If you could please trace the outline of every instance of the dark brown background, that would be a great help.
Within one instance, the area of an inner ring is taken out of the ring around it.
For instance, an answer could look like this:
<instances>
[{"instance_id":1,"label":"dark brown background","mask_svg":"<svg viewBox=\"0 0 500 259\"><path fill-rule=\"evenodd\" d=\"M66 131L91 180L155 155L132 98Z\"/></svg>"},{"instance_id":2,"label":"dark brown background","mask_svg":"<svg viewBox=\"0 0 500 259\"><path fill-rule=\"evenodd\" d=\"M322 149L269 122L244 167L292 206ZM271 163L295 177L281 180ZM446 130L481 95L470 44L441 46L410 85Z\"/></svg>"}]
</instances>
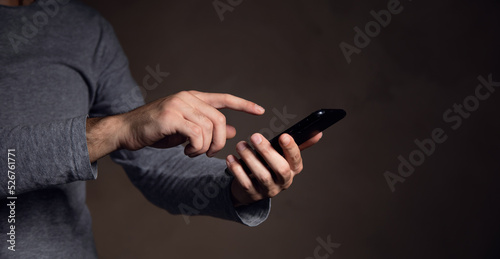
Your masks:
<instances>
[{"instance_id":1,"label":"dark brown background","mask_svg":"<svg viewBox=\"0 0 500 259\"><path fill-rule=\"evenodd\" d=\"M228 92L257 102L267 108L266 116L258 117L226 111L227 121L238 128L238 134L217 157L223 158L233 152L236 142L266 127L273 117L272 108L285 108L300 118L319 108L342 108L348 111L347 118L328 130L318 146L304 152L305 170L296 179L292 188L273 199L273 208L269 219L258 227L250 228L234 223L206 217L191 217L191 224L186 225L181 216L173 216L151 205L129 182L122 169L107 158L100 160L99 179L88 183L88 204L91 210L97 247L101 258L271 258L304 258L313 255L317 237L324 239L330 234L332 242L342 244L329 258L498 258L499 224L499 122L500 90L487 100L454 132L442 118L443 112L473 93L479 76L493 73L493 79L500 82L499 59L499 1L402 1L403 12L392 17L391 23L348 65L339 48L339 42L353 43L354 26L363 27L372 18L369 12L386 8L388 0L336 1L245 0L220 21L211 1L178 1L84 0L112 23L129 58L132 72L139 84L147 73L144 67L160 65L161 69L171 73L159 87L147 93L147 102L188 88L211 92ZM444 128L449 138L403 183L392 194L382 175L386 171L396 172L399 155L407 156L416 147L412 140L430 137L431 131L438 127Z\"/></svg>"}]
</instances>

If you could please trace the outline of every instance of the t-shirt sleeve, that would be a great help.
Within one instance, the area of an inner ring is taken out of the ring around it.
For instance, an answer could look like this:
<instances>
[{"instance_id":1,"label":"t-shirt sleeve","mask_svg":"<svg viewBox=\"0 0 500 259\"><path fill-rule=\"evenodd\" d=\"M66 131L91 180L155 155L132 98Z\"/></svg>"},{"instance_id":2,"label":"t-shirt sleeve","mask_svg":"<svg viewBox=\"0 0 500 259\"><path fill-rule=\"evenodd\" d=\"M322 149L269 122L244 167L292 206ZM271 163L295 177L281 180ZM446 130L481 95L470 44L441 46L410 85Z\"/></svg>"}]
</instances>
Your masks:
<instances>
[{"instance_id":1,"label":"t-shirt sleeve","mask_svg":"<svg viewBox=\"0 0 500 259\"><path fill-rule=\"evenodd\" d=\"M183 214L186 224L190 221L188 216L199 215L206 215L236 221L249 226L255 226L263 222L267 217L270 211L270 199L262 200L251 205L234 208L231 199L231 183L234 178L225 173L226 166L224 160L215 158L209 158L203 155L194 158L190 158L184 155L182 145L167 149L144 148L138 151L116 151L111 156L114 161L122 165L134 185L139 188L145 197L154 204L174 214Z\"/></svg>"},{"instance_id":2,"label":"t-shirt sleeve","mask_svg":"<svg viewBox=\"0 0 500 259\"><path fill-rule=\"evenodd\" d=\"M2 155L0 166L10 171L2 174L2 184L0 184L0 198L18 195L32 190L43 189L60 184L68 183L81 180L91 180L96 178L97 174L96 162L91 165L87 149L85 132L87 115L75 118L33 125L21 125L13 127L0 127L0 148ZM12 184L7 184L9 180L13 180Z\"/></svg>"},{"instance_id":3,"label":"t-shirt sleeve","mask_svg":"<svg viewBox=\"0 0 500 259\"><path fill-rule=\"evenodd\" d=\"M122 165L131 181L144 195L152 203L174 214L195 215L205 215L217 217L242 223L249 226L255 226L263 222L268 216L270 209L270 199L266 199L247 206L243 206L236 209L232 205L230 188L231 188L232 177L225 174L226 165L223 159L209 158L203 155L194 158L190 158L184 155L182 145L174 148L165 149L145 148L135 151L120 150L112 153L111 158L117 163ZM127 59L117 39L111 26L103 20L103 31L102 40L96 52L96 71L100 69L96 97L89 116L105 116L127 112L144 104L140 89L132 78L129 69Z\"/></svg>"}]
</instances>

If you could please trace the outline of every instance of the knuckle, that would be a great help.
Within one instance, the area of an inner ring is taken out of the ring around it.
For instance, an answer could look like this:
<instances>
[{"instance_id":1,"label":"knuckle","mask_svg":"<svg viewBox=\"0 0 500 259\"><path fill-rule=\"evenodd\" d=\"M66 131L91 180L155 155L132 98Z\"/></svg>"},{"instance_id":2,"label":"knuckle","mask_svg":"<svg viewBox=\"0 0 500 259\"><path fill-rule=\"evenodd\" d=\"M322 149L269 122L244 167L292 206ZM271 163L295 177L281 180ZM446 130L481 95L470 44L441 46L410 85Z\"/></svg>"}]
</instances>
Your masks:
<instances>
[{"instance_id":1,"label":"knuckle","mask_svg":"<svg viewBox=\"0 0 500 259\"><path fill-rule=\"evenodd\" d=\"M263 193L262 195L260 192L254 192L250 193L250 199L255 202L256 201L262 200L262 199L266 198Z\"/></svg>"},{"instance_id":2,"label":"knuckle","mask_svg":"<svg viewBox=\"0 0 500 259\"><path fill-rule=\"evenodd\" d=\"M169 100L169 102L167 104L163 105L164 110L165 109L169 108L169 106L178 106L183 102L182 98L177 95L173 95Z\"/></svg>"},{"instance_id":3,"label":"knuckle","mask_svg":"<svg viewBox=\"0 0 500 259\"><path fill-rule=\"evenodd\" d=\"M265 175L267 176L263 176L260 178L260 182L265 186L270 186L274 184L274 181L270 175Z\"/></svg>"},{"instance_id":4,"label":"knuckle","mask_svg":"<svg viewBox=\"0 0 500 259\"><path fill-rule=\"evenodd\" d=\"M193 132L193 137L201 137L202 135L202 130L199 126L195 125L192 125L191 128L192 134Z\"/></svg>"},{"instance_id":5,"label":"knuckle","mask_svg":"<svg viewBox=\"0 0 500 259\"><path fill-rule=\"evenodd\" d=\"M225 103L232 103L233 99L234 96L230 94L226 93L224 94L223 94L222 98Z\"/></svg>"},{"instance_id":6,"label":"knuckle","mask_svg":"<svg viewBox=\"0 0 500 259\"><path fill-rule=\"evenodd\" d=\"M199 151L202 147L202 143L192 142L190 144L193 148L195 150L192 150L196 153L200 152Z\"/></svg>"},{"instance_id":7,"label":"knuckle","mask_svg":"<svg viewBox=\"0 0 500 259\"><path fill-rule=\"evenodd\" d=\"M298 150L298 146L293 146L295 145L288 144L288 145L284 147L284 151L285 150L290 154L292 154L292 159L296 159L297 155L296 153L300 151L296 150L296 147ZM300 152L298 155L300 156Z\"/></svg>"},{"instance_id":8,"label":"knuckle","mask_svg":"<svg viewBox=\"0 0 500 259\"><path fill-rule=\"evenodd\" d=\"M260 153L264 156L267 156L271 154L274 150L270 144L267 140L265 142L264 140L255 148L258 148Z\"/></svg>"},{"instance_id":9,"label":"knuckle","mask_svg":"<svg viewBox=\"0 0 500 259\"><path fill-rule=\"evenodd\" d=\"M285 166L281 166L277 168L277 172L275 173L277 173L283 176L283 177L288 176L291 174L291 169L289 165L283 165Z\"/></svg>"},{"instance_id":10,"label":"knuckle","mask_svg":"<svg viewBox=\"0 0 500 259\"><path fill-rule=\"evenodd\" d=\"M215 149L222 149L224 147L225 143L225 139L213 139L212 143L212 147Z\"/></svg>"},{"instance_id":11,"label":"knuckle","mask_svg":"<svg viewBox=\"0 0 500 259\"><path fill-rule=\"evenodd\" d=\"M268 196L266 197L272 198L278 195L280 191L275 189L271 189L273 190L268 190L266 194Z\"/></svg>"},{"instance_id":12,"label":"knuckle","mask_svg":"<svg viewBox=\"0 0 500 259\"><path fill-rule=\"evenodd\" d=\"M182 97L183 96L185 96L190 94L189 91L184 90L179 92L175 95Z\"/></svg>"},{"instance_id":13,"label":"knuckle","mask_svg":"<svg viewBox=\"0 0 500 259\"><path fill-rule=\"evenodd\" d=\"M298 165L295 171L296 171L297 174L301 172L303 169L303 164L302 163Z\"/></svg>"},{"instance_id":14,"label":"knuckle","mask_svg":"<svg viewBox=\"0 0 500 259\"><path fill-rule=\"evenodd\" d=\"M225 126L226 122L226 117L221 113L219 113L216 117L215 119L217 123L222 124L224 124Z\"/></svg>"},{"instance_id":15,"label":"knuckle","mask_svg":"<svg viewBox=\"0 0 500 259\"><path fill-rule=\"evenodd\" d=\"M243 191L248 193L249 192L252 190L252 186L251 183L243 183L242 182L241 187L243 190Z\"/></svg>"},{"instance_id":16,"label":"knuckle","mask_svg":"<svg viewBox=\"0 0 500 259\"><path fill-rule=\"evenodd\" d=\"M160 118L163 119L171 118L175 118L176 116L175 111L174 113L171 109L167 109L163 107L159 112L159 114L158 112Z\"/></svg>"},{"instance_id":17,"label":"knuckle","mask_svg":"<svg viewBox=\"0 0 500 259\"><path fill-rule=\"evenodd\" d=\"M289 189L293 182L293 179L290 179L287 183L282 186L282 190L286 190Z\"/></svg>"},{"instance_id":18,"label":"knuckle","mask_svg":"<svg viewBox=\"0 0 500 259\"><path fill-rule=\"evenodd\" d=\"M212 121L207 118L208 117L203 116L202 119L202 125L201 125L205 131L211 132L213 128L213 126Z\"/></svg>"}]
</instances>

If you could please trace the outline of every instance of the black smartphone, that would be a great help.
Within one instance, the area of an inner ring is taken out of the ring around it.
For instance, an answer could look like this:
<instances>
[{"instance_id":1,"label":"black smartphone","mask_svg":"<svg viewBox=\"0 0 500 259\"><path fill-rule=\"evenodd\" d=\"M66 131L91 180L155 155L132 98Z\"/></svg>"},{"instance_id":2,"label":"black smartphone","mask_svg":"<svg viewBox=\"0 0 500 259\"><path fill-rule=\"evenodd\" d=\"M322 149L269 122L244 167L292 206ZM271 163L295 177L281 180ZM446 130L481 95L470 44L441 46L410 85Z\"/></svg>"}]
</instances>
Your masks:
<instances>
[{"instance_id":1,"label":"black smartphone","mask_svg":"<svg viewBox=\"0 0 500 259\"><path fill-rule=\"evenodd\" d=\"M308 116L273 138L269 141L274 149L283 156L283 151L279 143L279 138L282 134L286 133L292 136L297 145L301 145L309 139L313 137L317 134L325 130L329 127L342 119L346 116L346 112L341 109L321 109L312 113ZM246 172L250 172L247 166L241 159L239 161ZM257 157L267 166L265 160L257 153ZM226 173L230 174L229 173L226 169Z\"/></svg>"},{"instance_id":2,"label":"black smartphone","mask_svg":"<svg viewBox=\"0 0 500 259\"><path fill-rule=\"evenodd\" d=\"M342 119L346 116L346 112L341 109L321 109L312 113L308 116L291 127L274 137L270 142L274 149L283 156L283 151L279 143L279 138L282 134L286 133L292 136L297 145L300 145L316 135Z\"/></svg>"}]
</instances>

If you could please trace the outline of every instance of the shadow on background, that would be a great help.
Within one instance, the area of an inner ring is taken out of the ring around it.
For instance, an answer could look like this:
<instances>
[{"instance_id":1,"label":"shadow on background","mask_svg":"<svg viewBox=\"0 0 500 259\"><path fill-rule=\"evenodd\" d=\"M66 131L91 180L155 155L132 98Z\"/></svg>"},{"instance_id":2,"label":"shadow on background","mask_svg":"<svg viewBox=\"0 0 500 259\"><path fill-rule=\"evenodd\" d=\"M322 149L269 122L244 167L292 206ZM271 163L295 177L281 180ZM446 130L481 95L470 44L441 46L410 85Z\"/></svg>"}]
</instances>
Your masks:
<instances>
[{"instance_id":1,"label":"shadow on background","mask_svg":"<svg viewBox=\"0 0 500 259\"><path fill-rule=\"evenodd\" d=\"M269 220L254 229L233 223L206 217L191 217L187 226L181 216L173 216L153 206L131 185L121 168L106 158L99 161L99 179L88 183L88 199L98 251L102 258L290 258L314 257L315 248L328 239L341 246L319 252L331 258L498 258L499 224L499 122L500 91L491 92L487 99L473 101L479 76L499 81L499 1L477 1L465 3L453 1L401 1L396 9L389 1L243 1L219 16L212 1L106 1L84 0L111 22L129 58L131 71L140 86L148 73L147 66L171 73L153 89L145 91L147 102L184 90L193 89L210 92L226 92L257 102L268 110L261 118L224 110L228 122L237 128L238 134L217 157L222 158L235 151L235 144L268 127L276 114L273 109L295 115L290 124L319 108L344 108L349 116L328 130L317 146L304 152L305 171L295 179L292 188L273 199L273 207ZM427 153L414 142L433 138L435 129L441 129L446 139ZM380 25L372 14L390 8L401 10ZM350 45L350 64L339 46L343 42ZM394 193L383 174L388 171L393 174ZM399 156L410 163L398 174ZM365 41L356 37L356 26L363 32ZM463 105L461 114L453 104ZM240 2L220 0L224 4ZM371 31L364 31L368 23Z\"/></svg>"}]
</instances>

